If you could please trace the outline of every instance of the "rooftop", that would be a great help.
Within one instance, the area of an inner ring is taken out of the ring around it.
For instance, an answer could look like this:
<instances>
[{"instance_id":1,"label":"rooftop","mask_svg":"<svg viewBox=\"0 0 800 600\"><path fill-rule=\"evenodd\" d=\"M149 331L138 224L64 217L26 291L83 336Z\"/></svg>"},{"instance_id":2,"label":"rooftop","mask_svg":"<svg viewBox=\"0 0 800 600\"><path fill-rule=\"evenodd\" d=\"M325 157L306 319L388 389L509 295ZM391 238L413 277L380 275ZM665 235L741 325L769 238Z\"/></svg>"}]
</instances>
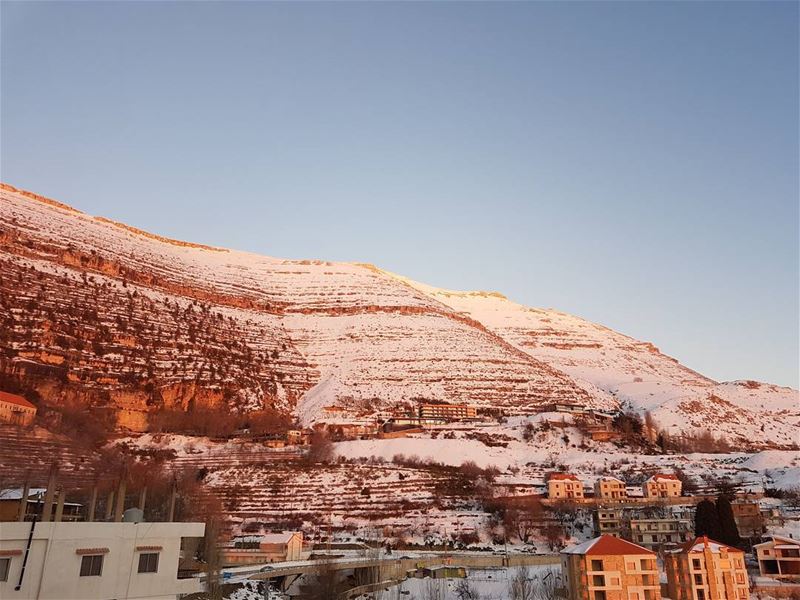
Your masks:
<instances>
[{"instance_id":1,"label":"rooftop","mask_svg":"<svg viewBox=\"0 0 800 600\"><path fill-rule=\"evenodd\" d=\"M27 400L23 397L19 395L8 393L9 392L0 391L0 402L4 402L17 405L27 408L31 408L36 409L36 406Z\"/></svg>"},{"instance_id":2,"label":"rooftop","mask_svg":"<svg viewBox=\"0 0 800 600\"><path fill-rule=\"evenodd\" d=\"M561 553L568 554L591 555L639 555L643 554L654 555L654 552L631 542L609 535L603 535L578 545L564 549Z\"/></svg>"}]
</instances>

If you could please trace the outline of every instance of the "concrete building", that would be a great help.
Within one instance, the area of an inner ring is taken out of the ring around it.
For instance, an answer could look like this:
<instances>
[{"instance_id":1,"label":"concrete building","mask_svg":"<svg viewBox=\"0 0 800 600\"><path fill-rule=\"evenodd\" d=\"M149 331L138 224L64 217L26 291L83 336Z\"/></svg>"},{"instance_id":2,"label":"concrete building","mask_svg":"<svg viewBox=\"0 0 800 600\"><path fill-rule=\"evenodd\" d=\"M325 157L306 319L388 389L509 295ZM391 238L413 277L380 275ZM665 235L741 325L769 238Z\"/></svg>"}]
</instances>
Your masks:
<instances>
[{"instance_id":1,"label":"concrete building","mask_svg":"<svg viewBox=\"0 0 800 600\"><path fill-rule=\"evenodd\" d=\"M675 547L688 541L693 537L693 525L692 521L671 516L665 517L642 518L634 517L629 520L628 524L629 540L653 550Z\"/></svg>"},{"instance_id":2,"label":"concrete building","mask_svg":"<svg viewBox=\"0 0 800 600\"><path fill-rule=\"evenodd\" d=\"M562 551L562 569L566 582L568 600L660 600L660 587L656 556L651 550L612 536L604 535Z\"/></svg>"},{"instance_id":3,"label":"concrete building","mask_svg":"<svg viewBox=\"0 0 800 600\"><path fill-rule=\"evenodd\" d=\"M202 538L205 526L201 523L93 523L43 522L36 523L17 522L3 524L0 528L0 599L11 600L175 600L179 595L200 592L200 579L178 579L178 570L182 544L190 538ZM27 554L24 575L21 568Z\"/></svg>"},{"instance_id":4,"label":"concrete building","mask_svg":"<svg viewBox=\"0 0 800 600\"><path fill-rule=\"evenodd\" d=\"M458 404L421 404L418 409L418 414L421 419L444 419L449 421L458 420L473 419L477 418L477 412L475 407Z\"/></svg>"},{"instance_id":5,"label":"concrete building","mask_svg":"<svg viewBox=\"0 0 800 600\"><path fill-rule=\"evenodd\" d=\"M616 537L622 537L623 531L626 524L626 517L625 510L620 507L598 507L593 514L594 527L596 535L612 535Z\"/></svg>"},{"instance_id":6,"label":"concrete building","mask_svg":"<svg viewBox=\"0 0 800 600\"><path fill-rule=\"evenodd\" d=\"M646 481L643 488L645 498L660 498L681 497L682 483L678 477L673 474L655 474Z\"/></svg>"},{"instance_id":7,"label":"concrete building","mask_svg":"<svg viewBox=\"0 0 800 600\"><path fill-rule=\"evenodd\" d=\"M24 510L22 496L25 491L21 488L0 489L0 522L23 520L30 521L35 515L38 519L42 519L44 507L43 501L47 488L33 488L29 489L24 503ZM56 520L57 513L61 521L77 521L82 519L81 510L83 505L74 502L60 501L61 490L56 490L53 495L53 499L49 518L44 520ZM20 516L20 510L25 511L21 520ZM59 504L62 506L59 514Z\"/></svg>"},{"instance_id":8,"label":"concrete building","mask_svg":"<svg viewBox=\"0 0 800 600\"><path fill-rule=\"evenodd\" d=\"M612 500L618 500L627 498L626 483L620 479L610 476L603 476L596 481L594 488L595 497L599 499Z\"/></svg>"},{"instance_id":9,"label":"concrete building","mask_svg":"<svg viewBox=\"0 0 800 600\"><path fill-rule=\"evenodd\" d=\"M692 539L679 549L665 553L668 595L673 600L749 600L749 581L744 560L744 552L709 539L704 536Z\"/></svg>"},{"instance_id":10,"label":"concrete building","mask_svg":"<svg viewBox=\"0 0 800 600\"><path fill-rule=\"evenodd\" d=\"M771 540L753 546L759 566L760 575L781 581L800 583L800 540L782 536L772 536Z\"/></svg>"},{"instance_id":11,"label":"concrete building","mask_svg":"<svg viewBox=\"0 0 800 600\"><path fill-rule=\"evenodd\" d=\"M578 477L573 474L565 473L550 473L547 479L548 493L548 498L561 500L568 499L584 499L584 494L583 483Z\"/></svg>"},{"instance_id":12,"label":"concrete building","mask_svg":"<svg viewBox=\"0 0 800 600\"><path fill-rule=\"evenodd\" d=\"M764 531L764 520L759 502L754 499L736 499L731 504L734 517L740 536L744 538L760 538Z\"/></svg>"},{"instance_id":13,"label":"concrete building","mask_svg":"<svg viewBox=\"0 0 800 600\"><path fill-rule=\"evenodd\" d=\"M221 552L223 564L228 566L302 560L308 558L311 550L304 545L302 532L285 532L262 535L247 536L235 539L232 545L222 548Z\"/></svg>"},{"instance_id":14,"label":"concrete building","mask_svg":"<svg viewBox=\"0 0 800 600\"><path fill-rule=\"evenodd\" d=\"M1 391L0 392L0 422L23 426L32 424L35 418L37 411L36 406L21 396Z\"/></svg>"}]
</instances>

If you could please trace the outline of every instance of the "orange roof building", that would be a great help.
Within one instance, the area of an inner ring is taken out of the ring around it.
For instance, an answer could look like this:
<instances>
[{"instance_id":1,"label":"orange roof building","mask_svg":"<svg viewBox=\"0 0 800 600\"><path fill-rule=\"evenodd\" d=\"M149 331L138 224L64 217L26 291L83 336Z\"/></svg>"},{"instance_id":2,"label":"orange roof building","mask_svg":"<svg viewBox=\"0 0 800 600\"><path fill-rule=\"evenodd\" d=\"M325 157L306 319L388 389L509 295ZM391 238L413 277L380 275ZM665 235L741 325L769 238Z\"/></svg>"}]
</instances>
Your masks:
<instances>
[{"instance_id":1,"label":"orange roof building","mask_svg":"<svg viewBox=\"0 0 800 600\"><path fill-rule=\"evenodd\" d=\"M8 423L16 425L30 425L35 418L37 410L36 406L20 395L13 394L6 392L0 391L0 422Z\"/></svg>"},{"instance_id":2,"label":"orange roof building","mask_svg":"<svg viewBox=\"0 0 800 600\"><path fill-rule=\"evenodd\" d=\"M578 477L573 474L567 473L552 473L547 476L548 496L549 499L560 500L565 500L584 499L584 494L583 483Z\"/></svg>"},{"instance_id":3,"label":"orange roof building","mask_svg":"<svg viewBox=\"0 0 800 600\"><path fill-rule=\"evenodd\" d=\"M567 599L572 600L660 600L660 585L655 553L641 546L610 535L601 536L562 551L562 567L567 586Z\"/></svg>"},{"instance_id":4,"label":"orange roof building","mask_svg":"<svg viewBox=\"0 0 800 600\"><path fill-rule=\"evenodd\" d=\"M665 474L659 473L650 477L643 485L643 490L645 498L659 498L680 497L682 490L682 482L675 474Z\"/></svg>"},{"instance_id":5,"label":"orange roof building","mask_svg":"<svg viewBox=\"0 0 800 600\"><path fill-rule=\"evenodd\" d=\"M743 551L723 544L703 536L692 539L676 550L666 553L665 564L667 575L667 586L670 598L674 600L745 600L749 598L749 580L745 566Z\"/></svg>"}]
</instances>

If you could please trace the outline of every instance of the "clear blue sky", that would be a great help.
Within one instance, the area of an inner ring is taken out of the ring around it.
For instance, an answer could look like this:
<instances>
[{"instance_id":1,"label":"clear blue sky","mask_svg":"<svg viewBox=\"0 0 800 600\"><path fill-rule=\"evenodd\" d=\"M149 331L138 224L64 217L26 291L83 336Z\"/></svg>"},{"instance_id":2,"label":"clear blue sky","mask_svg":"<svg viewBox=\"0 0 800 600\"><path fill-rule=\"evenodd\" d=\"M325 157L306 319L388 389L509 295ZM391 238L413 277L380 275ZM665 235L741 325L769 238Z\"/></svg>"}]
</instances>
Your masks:
<instances>
[{"instance_id":1,"label":"clear blue sky","mask_svg":"<svg viewBox=\"0 0 800 600\"><path fill-rule=\"evenodd\" d=\"M798 386L798 4L794 2L622 3L305 3L3 2L2 7L2 180L163 235L279 256L370 262L428 283L450 288L498 290L522 303L566 310L654 343L689 366L718 379L751 378Z\"/></svg>"}]
</instances>

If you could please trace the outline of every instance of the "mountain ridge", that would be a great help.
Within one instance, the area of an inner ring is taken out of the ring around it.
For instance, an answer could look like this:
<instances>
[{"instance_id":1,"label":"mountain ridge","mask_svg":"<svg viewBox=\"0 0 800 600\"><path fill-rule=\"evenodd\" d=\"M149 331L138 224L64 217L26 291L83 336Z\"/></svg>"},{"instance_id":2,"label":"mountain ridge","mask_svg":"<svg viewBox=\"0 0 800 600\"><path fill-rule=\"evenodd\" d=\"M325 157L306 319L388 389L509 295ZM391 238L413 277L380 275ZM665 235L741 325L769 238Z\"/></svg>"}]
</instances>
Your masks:
<instances>
[{"instance_id":1,"label":"mountain ridge","mask_svg":"<svg viewBox=\"0 0 800 600\"><path fill-rule=\"evenodd\" d=\"M525 413L558 401L599 408L648 410L675 434L714 426L723 434L753 444L754 427L764 428L765 444L783 447L797 442L797 391L759 383L757 387L714 381L662 354L655 346L563 312L522 306L495 292L441 290L365 263L280 259L171 239L101 217L93 217L64 204L2 183L0 187L0 286L31 304L24 283L37 290L34 306L11 302L0 345L0 371L20 379L37 379L25 373L62 369L63 385L35 383L54 400L54 389L100 390L87 403L114 405L122 397L121 427L146 429L147 415L170 403L185 409L197 400L244 410L268 406L294 411L323 382L330 395L314 403L347 408L355 417L427 400L461 402ZM99 308L90 327L83 327L69 312L77 307L91 311L94 302ZM773 412L761 399L763 395L781 408ZM166 395L164 389L193 389ZM756 412L747 406L761 402Z\"/></svg>"}]
</instances>

